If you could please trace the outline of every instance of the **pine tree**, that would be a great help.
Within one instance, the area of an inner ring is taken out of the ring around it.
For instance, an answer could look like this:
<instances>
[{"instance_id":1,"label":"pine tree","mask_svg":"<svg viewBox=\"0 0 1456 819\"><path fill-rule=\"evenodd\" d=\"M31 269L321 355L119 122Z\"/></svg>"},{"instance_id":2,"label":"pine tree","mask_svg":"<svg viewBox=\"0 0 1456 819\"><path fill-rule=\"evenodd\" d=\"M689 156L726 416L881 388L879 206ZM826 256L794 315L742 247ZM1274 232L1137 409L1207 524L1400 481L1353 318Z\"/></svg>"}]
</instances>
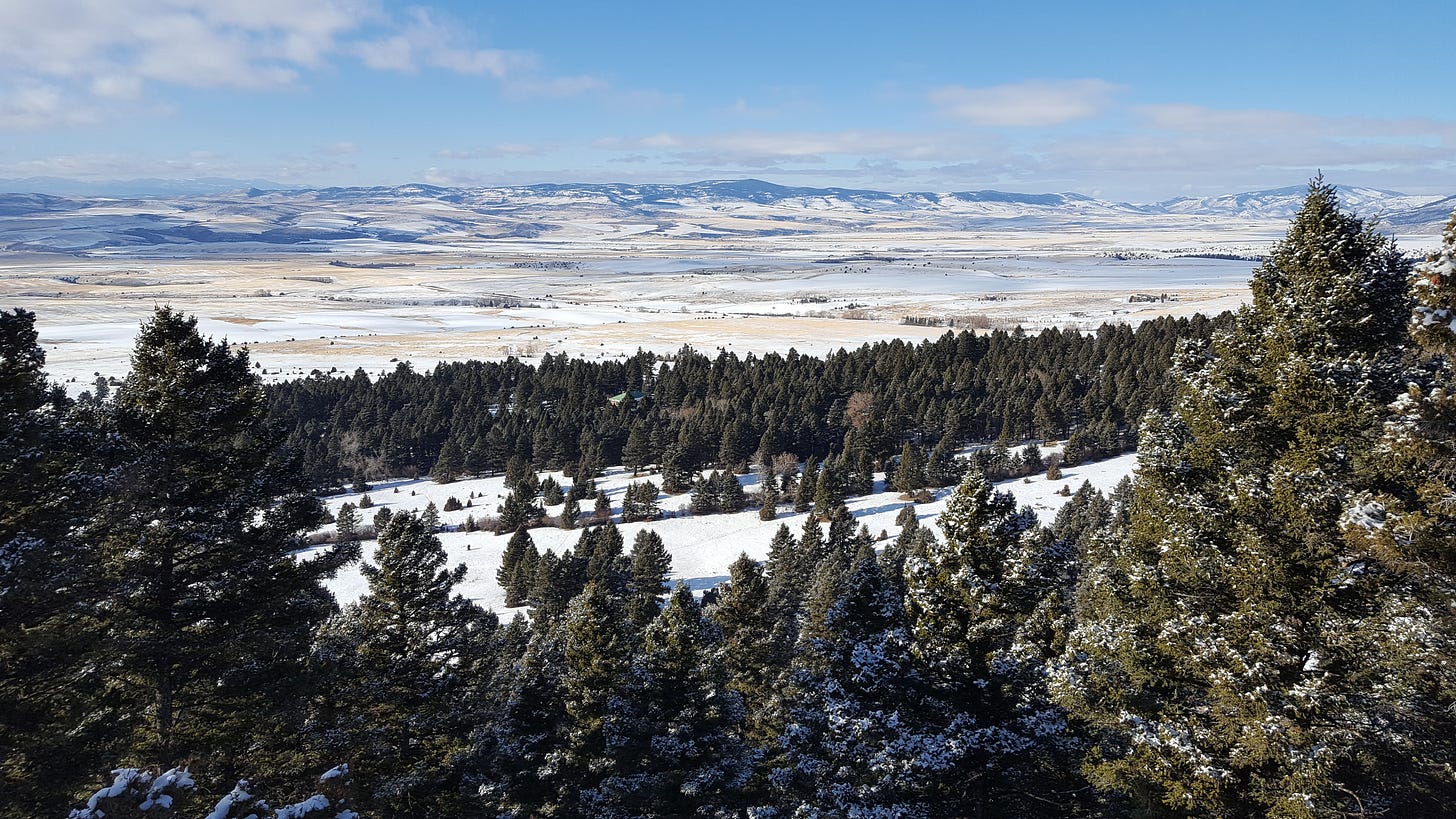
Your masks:
<instances>
[{"instance_id":1,"label":"pine tree","mask_svg":"<svg viewBox=\"0 0 1456 819\"><path fill-rule=\"evenodd\" d=\"M58 815L86 775L108 762L114 727L104 720L87 719L105 688L105 668L79 659L93 655L102 634L88 578L94 576L94 557L85 540L74 536L90 513L89 501L103 471L93 457L96 449L87 430L103 406L69 406L62 392L47 382L33 313L0 311L0 703L0 788L7 796L0 804L0 816L22 819L37 815Z\"/></svg>"},{"instance_id":2,"label":"pine tree","mask_svg":"<svg viewBox=\"0 0 1456 819\"><path fill-rule=\"evenodd\" d=\"M710 480L714 487L718 511L726 513L735 513L743 510L747 504L747 498L737 478L732 471L725 471L721 473L714 473Z\"/></svg>"},{"instance_id":3,"label":"pine tree","mask_svg":"<svg viewBox=\"0 0 1456 819\"><path fill-rule=\"evenodd\" d=\"M521 564L528 560L527 553L536 551L536 547L527 529L523 526L517 529L508 542L502 556L501 564L496 573L497 583L505 593L504 606L509 607L518 607L525 602L519 582L522 573Z\"/></svg>"},{"instance_id":4,"label":"pine tree","mask_svg":"<svg viewBox=\"0 0 1456 819\"><path fill-rule=\"evenodd\" d=\"M795 492L793 508L795 512L805 512L809 510L812 504L818 480L818 471L812 455L806 461Z\"/></svg>"},{"instance_id":5,"label":"pine tree","mask_svg":"<svg viewBox=\"0 0 1456 819\"><path fill-rule=\"evenodd\" d=\"M581 514L579 504L576 498L572 495L568 495L565 500L563 509L560 516L559 524L561 528L570 530L576 527Z\"/></svg>"},{"instance_id":6,"label":"pine tree","mask_svg":"<svg viewBox=\"0 0 1456 819\"><path fill-rule=\"evenodd\" d=\"M760 501L759 516L760 521L771 521L777 518L780 497L779 492L771 481L764 485L759 494Z\"/></svg>"},{"instance_id":7,"label":"pine tree","mask_svg":"<svg viewBox=\"0 0 1456 819\"><path fill-rule=\"evenodd\" d=\"M662 610L644 631L642 650L631 666L623 703L627 712L614 762L620 771L585 796L584 807L596 814L650 817L725 815L740 799L739 792L747 781L751 768L748 754L736 732L744 714L740 698L728 688L721 664L716 660L717 630L703 615L687 586L679 584Z\"/></svg>"},{"instance_id":8,"label":"pine tree","mask_svg":"<svg viewBox=\"0 0 1456 819\"><path fill-rule=\"evenodd\" d=\"M1401 560L1359 535L1380 528L1383 512L1367 504L1383 476L1362 465L1386 430L1387 407L1407 391L1400 360L1409 316L1407 265L1389 239L1338 207L1334 188L1317 179L1285 237L1253 277L1253 302L1207 351L1191 350L1177 361L1174 415L1143 422L1141 462L1126 536L1097 548L1079 605L1085 613L1071 645L1079 658L1062 679L1064 699L1081 718L1111 728L1093 770L1099 782L1134 794L1151 808L1221 815L1311 816L1362 812L1375 804L1403 815L1435 815L1451 798L1451 777L1425 761L1432 728L1449 739L1453 723L1417 705L1433 693L1442 651L1427 640L1442 630L1413 590L1430 585L1412 581Z\"/></svg>"},{"instance_id":9,"label":"pine tree","mask_svg":"<svg viewBox=\"0 0 1456 819\"><path fill-rule=\"evenodd\" d=\"M973 815L992 807L1029 816L1068 798L1055 790L1070 764L1063 756L1070 752L1070 737L1062 710L1050 703L1045 680L1050 661L1062 648L1052 640L1055 627L1065 628L1066 565L1072 556L1061 545L1033 535L1036 519L1028 508L1017 509L1010 493L997 492L982 475L971 471L956 490L939 519L945 543L927 539L911 549L905 561L906 607L914 637L914 655L931 692L919 717L919 733L939 735L949 751L938 758L941 769L932 799L952 814Z\"/></svg>"},{"instance_id":10,"label":"pine tree","mask_svg":"<svg viewBox=\"0 0 1456 819\"><path fill-rule=\"evenodd\" d=\"M729 584L709 615L722 631L722 661L728 677L727 685L743 698L746 708L743 732L750 743L761 747L775 742L783 722L777 709L780 679L787 663L787 646L777 638L778 626L774 606L774 596L763 568L744 553L729 567ZM781 527L780 534L791 536L786 527Z\"/></svg>"},{"instance_id":11,"label":"pine tree","mask_svg":"<svg viewBox=\"0 0 1456 819\"><path fill-rule=\"evenodd\" d=\"M561 801L569 815L578 815L590 805L603 781L623 771L625 760L618 757L620 728L627 717L620 705L627 685L631 658L631 639L621 607L603 584L592 582L571 603L560 625L563 643L562 690L564 709L568 717L562 751L556 761L562 773Z\"/></svg>"},{"instance_id":12,"label":"pine tree","mask_svg":"<svg viewBox=\"0 0 1456 819\"><path fill-rule=\"evenodd\" d=\"M932 813L924 802L925 783L943 774L938 762L947 754L942 735L916 735L911 710L926 688L910 652L911 639L900 594L886 581L873 557L864 557L846 575L831 567L817 581L815 590L833 598L820 614L808 620L794 665L789 718L781 739L787 755L772 777L785 811L805 817L969 815Z\"/></svg>"},{"instance_id":13,"label":"pine tree","mask_svg":"<svg viewBox=\"0 0 1456 819\"><path fill-rule=\"evenodd\" d=\"M632 469L634 479L647 466L653 462L654 451L651 443L651 439L644 422L641 419L634 421L629 431L626 443L623 450L623 465Z\"/></svg>"},{"instance_id":14,"label":"pine tree","mask_svg":"<svg viewBox=\"0 0 1456 819\"><path fill-rule=\"evenodd\" d=\"M323 523L323 506L304 491L303 479L279 453L280 433L268 422L262 389L245 353L198 336L195 320L161 307L140 329L132 359L132 370L107 409L108 473L83 536L98 549L99 606L108 612L108 638L97 662L108 665L115 719L136 722L136 752L165 763L206 751L225 759L249 754L256 769L266 756L258 748L283 741L281 735L302 716L299 699L313 629L335 609L332 596L320 583L350 557L344 551L300 561L292 555L306 546L303 535Z\"/></svg>"},{"instance_id":15,"label":"pine tree","mask_svg":"<svg viewBox=\"0 0 1456 819\"><path fill-rule=\"evenodd\" d=\"M663 492L675 495L687 491L693 486L694 480L691 466L683 449L675 444L668 447L662 458L662 468Z\"/></svg>"},{"instance_id":16,"label":"pine tree","mask_svg":"<svg viewBox=\"0 0 1456 819\"><path fill-rule=\"evenodd\" d=\"M891 482L891 488L903 494L911 494L926 486L927 482L924 452L919 447L907 442L902 448L898 463Z\"/></svg>"},{"instance_id":17,"label":"pine tree","mask_svg":"<svg viewBox=\"0 0 1456 819\"><path fill-rule=\"evenodd\" d=\"M450 437L444 444L431 469L431 478L434 482L443 484L453 482L459 478L464 468L465 454L456 438Z\"/></svg>"},{"instance_id":18,"label":"pine tree","mask_svg":"<svg viewBox=\"0 0 1456 819\"><path fill-rule=\"evenodd\" d=\"M410 816L423 812L438 816L466 815L471 809L471 799L460 792L461 763L473 725L461 720L472 712L463 705L471 675L489 662L496 618L454 592L466 571L463 565L447 570L444 548L421 519L400 512L380 534L372 562L361 566L370 589L358 602L329 623L320 633L316 654L331 670L331 684L320 700L316 720L324 726L320 739L327 753L349 756L355 781L366 801L382 816Z\"/></svg>"},{"instance_id":19,"label":"pine tree","mask_svg":"<svg viewBox=\"0 0 1456 819\"><path fill-rule=\"evenodd\" d=\"M631 573L627 586L629 596L628 613L639 627L645 627L658 614L660 597L668 591L667 580L671 570L672 559L659 535L651 530L643 529L635 537L630 557Z\"/></svg>"}]
</instances>

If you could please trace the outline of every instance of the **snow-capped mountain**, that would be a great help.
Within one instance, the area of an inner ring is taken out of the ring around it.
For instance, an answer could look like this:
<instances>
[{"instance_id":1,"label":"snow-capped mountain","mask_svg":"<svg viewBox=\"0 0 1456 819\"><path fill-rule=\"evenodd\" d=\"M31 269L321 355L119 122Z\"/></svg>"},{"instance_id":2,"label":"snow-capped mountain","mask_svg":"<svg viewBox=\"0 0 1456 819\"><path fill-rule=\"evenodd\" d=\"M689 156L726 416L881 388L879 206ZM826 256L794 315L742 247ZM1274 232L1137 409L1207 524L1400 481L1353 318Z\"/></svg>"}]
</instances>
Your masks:
<instances>
[{"instance_id":1,"label":"snow-capped mountain","mask_svg":"<svg viewBox=\"0 0 1456 819\"><path fill-rule=\"evenodd\" d=\"M455 247L493 241L733 241L875 233L892 238L926 234L1025 230L1065 232L1185 229L1192 225L1209 232L1267 224L1277 230L1298 208L1307 190L1301 186L1198 199L1180 198L1153 204L1109 202L1074 193L1026 194L995 191L889 193L863 189L792 187L747 178L676 185L550 184L511 187L449 188L421 184L387 187L274 190L258 188L222 193L173 193L126 197L80 197L30 193L0 194L0 249L48 252L181 252L204 245L239 251L327 251L344 241L357 251L360 242L420 251L434 246ZM1414 236L1436 235L1449 216L1456 197L1417 196L1366 188L1340 188L1346 206Z\"/></svg>"}]
</instances>

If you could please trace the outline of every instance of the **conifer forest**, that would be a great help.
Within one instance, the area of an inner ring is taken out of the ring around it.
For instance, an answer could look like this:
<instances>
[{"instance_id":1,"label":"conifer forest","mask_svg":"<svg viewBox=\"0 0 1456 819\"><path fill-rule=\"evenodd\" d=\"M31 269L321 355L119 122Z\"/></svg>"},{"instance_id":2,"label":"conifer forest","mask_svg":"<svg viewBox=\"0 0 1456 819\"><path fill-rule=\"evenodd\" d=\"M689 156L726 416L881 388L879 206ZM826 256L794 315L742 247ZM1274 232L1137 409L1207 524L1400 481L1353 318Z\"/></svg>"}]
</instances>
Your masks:
<instances>
[{"instance_id":1,"label":"conifer forest","mask_svg":"<svg viewBox=\"0 0 1456 819\"><path fill-rule=\"evenodd\" d=\"M880 342L826 356L645 351L621 361L545 356L263 384L246 351L199 334L196 319L163 305L142 327L121 385L72 397L49 379L33 313L0 311L0 819L266 819L544 817L1448 817L1456 813L1456 218L1432 256L1412 259L1316 179L1284 237L1252 272L1252 301L1237 312L1077 330L951 332L926 343ZM434 515L346 506L331 516L318 497L406 475L443 482L503 473L511 494L479 522L508 544L497 577L514 612L508 619L461 595ZM763 561L740 556L724 582L702 593L671 583L670 537L647 528L626 538L616 525L658 519L660 496L690 494L693 515L810 513L802 527L779 526ZM1062 466L1137 450L1140 468L1109 495L1085 485L1053 519L1040 519L993 482L1058 469L1035 445L1063 440ZM909 502L940 489L951 498L934 526L907 514L883 540L856 521L844 501L873 491L877 473ZM539 550L531 535L564 502L558 526L581 529L569 551ZM616 466L644 474L614 512L594 480ZM325 583L357 563L368 592L341 606ZM747 494L734 476L756 471L765 478Z\"/></svg>"}]
</instances>

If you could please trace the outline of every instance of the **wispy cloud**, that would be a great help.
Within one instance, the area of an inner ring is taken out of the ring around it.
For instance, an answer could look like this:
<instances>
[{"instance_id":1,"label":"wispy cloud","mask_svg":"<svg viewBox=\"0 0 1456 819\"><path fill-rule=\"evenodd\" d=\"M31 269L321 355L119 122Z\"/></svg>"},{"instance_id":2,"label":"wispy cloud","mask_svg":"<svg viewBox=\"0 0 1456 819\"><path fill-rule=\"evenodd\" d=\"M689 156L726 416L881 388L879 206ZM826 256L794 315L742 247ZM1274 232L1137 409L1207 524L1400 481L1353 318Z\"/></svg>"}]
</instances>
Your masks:
<instances>
[{"instance_id":1,"label":"wispy cloud","mask_svg":"<svg viewBox=\"0 0 1456 819\"><path fill-rule=\"evenodd\" d=\"M535 156L544 153L544 149L540 146L516 143L499 143L493 146L460 150L452 149L444 149L433 152L432 156L437 159L464 160L495 159L518 156Z\"/></svg>"},{"instance_id":2,"label":"wispy cloud","mask_svg":"<svg viewBox=\"0 0 1456 819\"><path fill-rule=\"evenodd\" d=\"M1096 78L1054 81L1034 80L998 86L970 88L952 85L933 90L928 97L944 115L984 126L1015 127L1046 127L1097 117L1106 109L1119 86Z\"/></svg>"},{"instance_id":3,"label":"wispy cloud","mask_svg":"<svg viewBox=\"0 0 1456 819\"><path fill-rule=\"evenodd\" d=\"M530 52L472 46L456 27L444 24L427 8L411 9L408 21L387 36L362 40L349 44L349 50L370 68L415 73L423 67L432 67L469 75L484 75L501 79L517 72L533 69L538 63L538 57Z\"/></svg>"},{"instance_id":4,"label":"wispy cloud","mask_svg":"<svg viewBox=\"0 0 1456 819\"><path fill-rule=\"evenodd\" d=\"M540 56L530 51L481 45L468 30L429 8L415 7L398 17L383 11L374 0L48 0L44 2L0 2L0 129L33 129L88 124L137 110L135 103L165 87L271 89L299 86L313 73L353 59L373 70L410 73L432 70L493 80L512 99L571 97L608 88L606 80L591 75L553 76L543 70Z\"/></svg>"}]
</instances>

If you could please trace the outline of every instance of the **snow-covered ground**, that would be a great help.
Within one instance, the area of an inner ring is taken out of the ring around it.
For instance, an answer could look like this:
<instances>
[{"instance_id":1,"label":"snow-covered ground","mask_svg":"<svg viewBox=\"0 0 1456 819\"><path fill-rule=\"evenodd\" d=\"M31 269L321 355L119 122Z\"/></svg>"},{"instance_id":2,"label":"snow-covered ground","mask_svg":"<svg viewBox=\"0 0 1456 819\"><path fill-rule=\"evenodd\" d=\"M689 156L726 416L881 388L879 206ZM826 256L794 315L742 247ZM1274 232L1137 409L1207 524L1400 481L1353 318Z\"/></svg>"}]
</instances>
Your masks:
<instances>
[{"instance_id":1,"label":"snow-covered ground","mask_svg":"<svg viewBox=\"0 0 1456 819\"><path fill-rule=\"evenodd\" d=\"M771 538L781 524L787 524L796 536L802 531L807 513L795 513L784 507L773 521L760 521L757 509L734 514L694 516L688 515L689 495L659 497L665 519L619 525L628 551L638 531L651 528L660 534L673 558L672 577L699 591L727 579L729 565L743 552L758 560L766 559ZM461 526L470 514L478 518L494 514L505 493L501 476L438 484L425 480L380 481L368 494L376 507L359 511L364 523L381 507L392 511L421 510L431 501L440 509L451 496L472 507L439 515L446 526ZM1074 492L1086 480L1102 492L1110 492L1122 478L1137 469L1136 452L1099 462L1063 468L1063 480L1053 482L1039 476L1002 482L997 488L1011 492L1021 504L1031 506L1047 524L1070 498L1057 494L1065 486ZM469 572L459 591L487 607L503 613L504 594L494 579L509 535L455 531L439 534L452 565L465 564ZM883 531L894 537L899 531L893 520L907 503L894 492L879 491L849 500L848 509L877 536ZM596 483L612 500L614 517L620 515L622 494L633 480L661 481L659 476L645 475L635 479L622 467L613 467ZM542 527L530 531L538 550L552 549L558 554L576 545L582 531ZM343 605L364 594L367 585L357 565L345 569L329 585ZM933 526L954 487L936 491L934 503L916 505L921 525ZM333 513L345 502L359 503L360 493L330 496L324 500ZM757 479L750 475L738 478L751 492ZM364 543L365 558L372 556L375 541ZM884 490L884 474L876 475L876 490ZM548 472L566 487L572 483L560 474ZM583 501L584 511L591 511L590 499ZM546 511L559 512L560 505Z\"/></svg>"}]
</instances>

